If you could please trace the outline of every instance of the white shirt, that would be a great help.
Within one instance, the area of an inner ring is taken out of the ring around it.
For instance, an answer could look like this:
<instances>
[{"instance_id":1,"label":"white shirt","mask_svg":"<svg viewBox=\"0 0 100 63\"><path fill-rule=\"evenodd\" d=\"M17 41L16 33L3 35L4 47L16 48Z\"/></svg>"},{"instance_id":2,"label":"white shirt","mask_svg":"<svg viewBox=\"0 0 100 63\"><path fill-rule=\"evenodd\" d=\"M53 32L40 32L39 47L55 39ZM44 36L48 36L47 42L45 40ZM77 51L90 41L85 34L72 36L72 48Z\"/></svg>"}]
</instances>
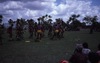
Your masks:
<instances>
[{"instance_id":1,"label":"white shirt","mask_svg":"<svg viewBox=\"0 0 100 63\"><path fill-rule=\"evenodd\" d=\"M87 48L83 48L82 51L83 54L88 54L92 51L91 50Z\"/></svg>"}]
</instances>

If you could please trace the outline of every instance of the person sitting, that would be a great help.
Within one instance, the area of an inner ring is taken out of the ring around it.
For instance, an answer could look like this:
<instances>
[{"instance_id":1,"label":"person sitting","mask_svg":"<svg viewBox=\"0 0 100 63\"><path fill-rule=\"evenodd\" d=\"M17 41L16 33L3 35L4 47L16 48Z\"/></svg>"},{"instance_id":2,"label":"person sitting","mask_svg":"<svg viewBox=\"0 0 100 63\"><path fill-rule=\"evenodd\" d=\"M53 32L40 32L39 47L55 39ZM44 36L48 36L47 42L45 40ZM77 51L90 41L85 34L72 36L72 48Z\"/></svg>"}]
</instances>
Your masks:
<instances>
[{"instance_id":1,"label":"person sitting","mask_svg":"<svg viewBox=\"0 0 100 63\"><path fill-rule=\"evenodd\" d=\"M88 55L91 51L88 47L88 43L85 42L81 45L83 46L82 53L86 55Z\"/></svg>"},{"instance_id":2,"label":"person sitting","mask_svg":"<svg viewBox=\"0 0 100 63\"><path fill-rule=\"evenodd\" d=\"M77 43L75 48L74 53L77 52L78 47L79 48L83 48L83 47L81 43Z\"/></svg>"},{"instance_id":3,"label":"person sitting","mask_svg":"<svg viewBox=\"0 0 100 63\"><path fill-rule=\"evenodd\" d=\"M100 58L97 53L93 52L90 52L88 55L90 63L100 63Z\"/></svg>"},{"instance_id":4,"label":"person sitting","mask_svg":"<svg viewBox=\"0 0 100 63\"><path fill-rule=\"evenodd\" d=\"M75 50L77 51L73 54L69 60L71 63L87 63L88 58L86 57L87 56L82 53L82 48L79 48Z\"/></svg>"}]
</instances>

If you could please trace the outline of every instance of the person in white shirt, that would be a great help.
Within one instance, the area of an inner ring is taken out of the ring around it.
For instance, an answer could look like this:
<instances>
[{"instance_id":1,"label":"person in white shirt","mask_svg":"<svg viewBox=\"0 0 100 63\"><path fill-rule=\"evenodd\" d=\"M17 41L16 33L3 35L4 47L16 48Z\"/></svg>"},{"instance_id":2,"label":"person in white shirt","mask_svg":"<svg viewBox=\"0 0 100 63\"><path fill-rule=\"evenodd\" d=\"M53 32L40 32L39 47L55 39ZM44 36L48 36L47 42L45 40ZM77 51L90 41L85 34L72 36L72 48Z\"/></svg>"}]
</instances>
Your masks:
<instances>
[{"instance_id":1,"label":"person in white shirt","mask_svg":"<svg viewBox=\"0 0 100 63\"><path fill-rule=\"evenodd\" d=\"M88 43L85 42L81 45L83 46L82 53L88 55L91 51L88 47Z\"/></svg>"}]
</instances>

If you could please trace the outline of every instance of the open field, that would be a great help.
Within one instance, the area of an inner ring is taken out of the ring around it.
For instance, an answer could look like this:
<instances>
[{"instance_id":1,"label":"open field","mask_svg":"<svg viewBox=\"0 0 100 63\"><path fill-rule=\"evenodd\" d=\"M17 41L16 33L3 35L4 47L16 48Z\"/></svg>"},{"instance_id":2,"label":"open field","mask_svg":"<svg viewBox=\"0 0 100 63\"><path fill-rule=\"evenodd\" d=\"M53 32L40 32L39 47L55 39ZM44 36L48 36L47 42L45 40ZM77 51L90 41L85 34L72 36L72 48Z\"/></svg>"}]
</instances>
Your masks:
<instances>
[{"instance_id":1,"label":"open field","mask_svg":"<svg viewBox=\"0 0 100 63\"><path fill-rule=\"evenodd\" d=\"M89 46L89 47L92 51L96 51L97 50L97 46L100 42L100 32L94 32L93 34L89 34L89 31L87 30L83 30L79 31L66 31L64 34L64 38L60 40L49 40L49 37L48 39L47 35L40 41L42 42L34 42L34 40L32 39L28 39L28 32L25 32L25 36L24 40L20 41L14 41L10 42L6 40L8 40L8 38L4 38L3 40L3 44L4 45L0 46L0 63L57 63L61 60L63 59L67 59L68 60L72 54L75 48L75 44L79 43L88 42ZM6 37L7 37L7 34L3 35ZM77 42L77 40L80 40L80 42ZM29 42L24 42L26 41L31 41Z\"/></svg>"}]
</instances>

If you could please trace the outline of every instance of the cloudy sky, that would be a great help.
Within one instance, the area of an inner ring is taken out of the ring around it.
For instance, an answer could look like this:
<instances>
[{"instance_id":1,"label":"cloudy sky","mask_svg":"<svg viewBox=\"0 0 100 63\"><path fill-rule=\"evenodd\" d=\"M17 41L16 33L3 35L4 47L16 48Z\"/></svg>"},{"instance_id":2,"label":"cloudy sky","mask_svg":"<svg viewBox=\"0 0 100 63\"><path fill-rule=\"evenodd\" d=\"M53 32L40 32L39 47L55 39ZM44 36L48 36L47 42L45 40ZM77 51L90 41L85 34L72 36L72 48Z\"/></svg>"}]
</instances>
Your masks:
<instances>
[{"instance_id":1,"label":"cloudy sky","mask_svg":"<svg viewBox=\"0 0 100 63\"><path fill-rule=\"evenodd\" d=\"M11 18L11 19L16 20L18 18L20 18L31 19L31 18L35 20L39 17L44 15L47 14L51 15L53 19L58 18L63 18L65 22L66 21L67 21L70 16L70 15L75 14L81 14L81 17L78 19L82 19L82 17L84 17L86 15L90 15L92 16L97 15L99 19L100 17L100 0L0 0L0 14L4 16L3 20L5 21L3 22L7 22L7 20Z\"/></svg>"}]
</instances>

